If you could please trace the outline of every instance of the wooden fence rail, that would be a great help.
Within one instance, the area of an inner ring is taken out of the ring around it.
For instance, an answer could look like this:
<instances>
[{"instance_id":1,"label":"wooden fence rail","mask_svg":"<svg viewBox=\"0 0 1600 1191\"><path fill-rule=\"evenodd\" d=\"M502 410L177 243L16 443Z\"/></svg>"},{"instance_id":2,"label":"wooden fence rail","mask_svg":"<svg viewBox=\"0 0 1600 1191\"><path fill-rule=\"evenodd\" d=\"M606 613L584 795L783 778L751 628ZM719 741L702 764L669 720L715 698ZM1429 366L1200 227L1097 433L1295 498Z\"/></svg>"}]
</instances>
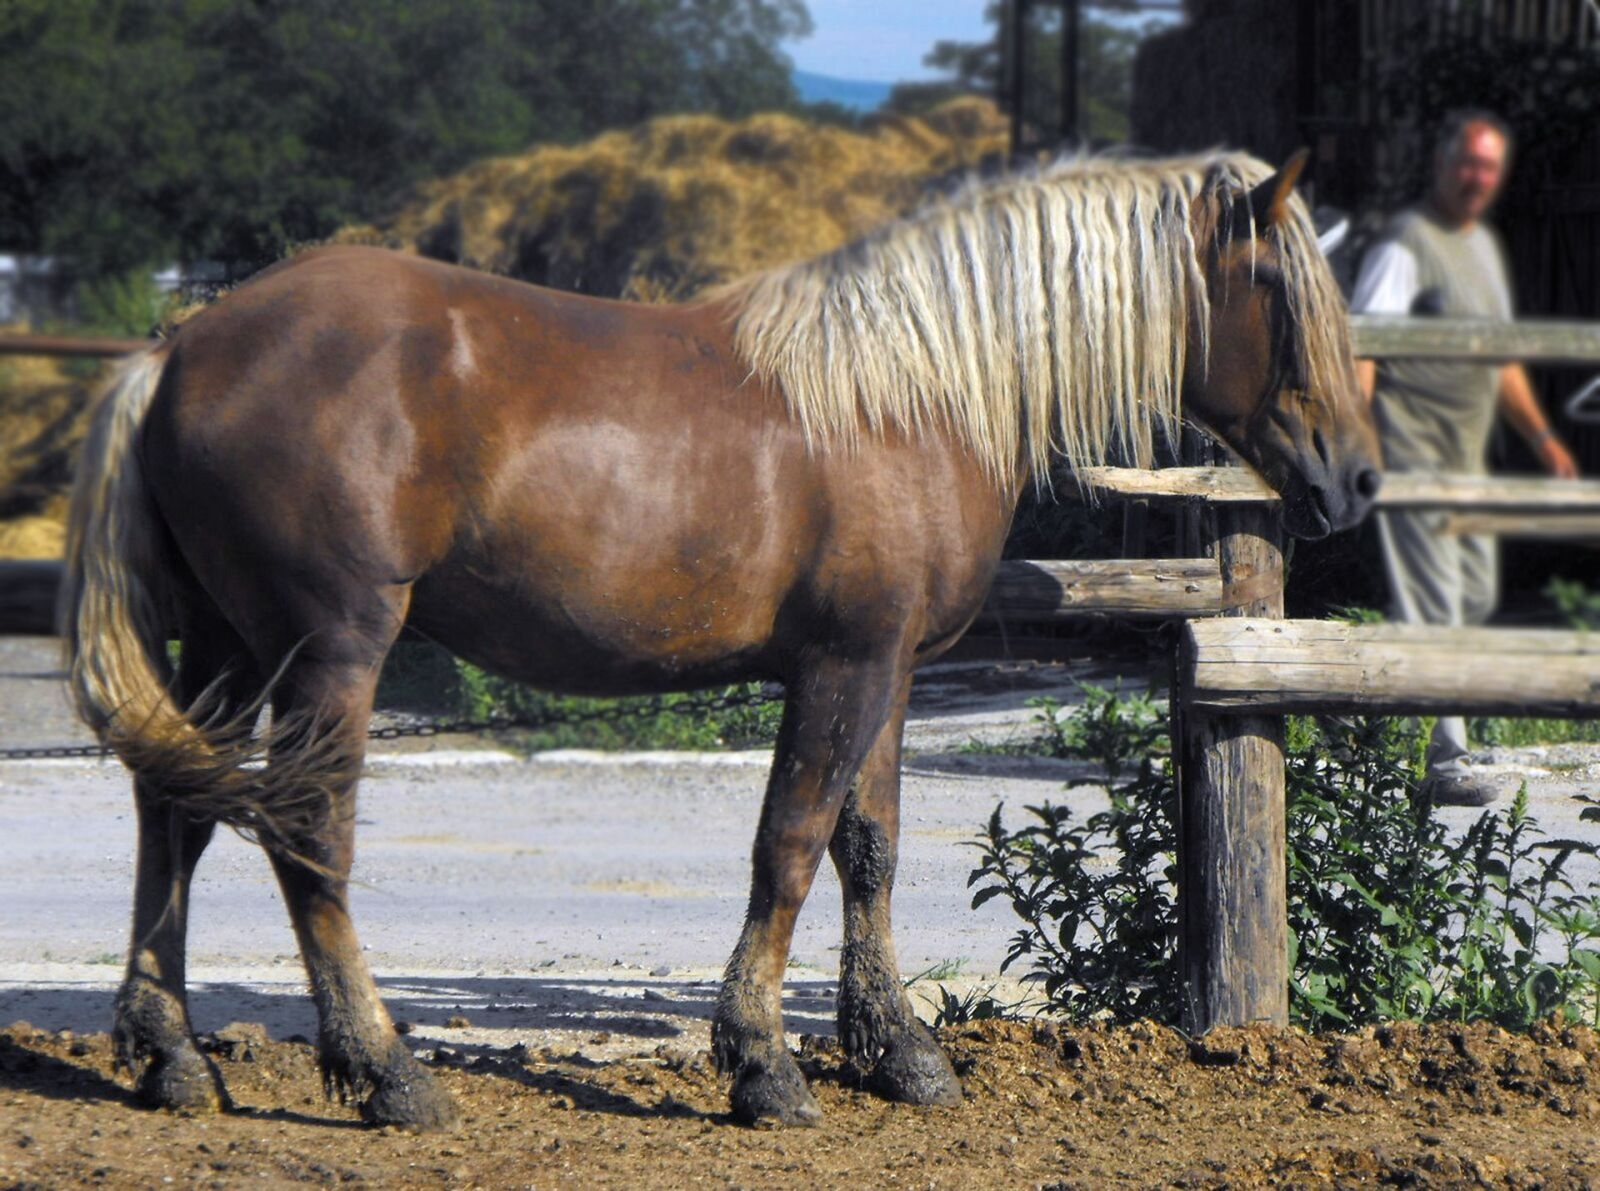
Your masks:
<instances>
[{"instance_id":1,"label":"wooden fence rail","mask_svg":"<svg viewBox=\"0 0 1600 1191\"><path fill-rule=\"evenodd\" d=\"M1222 576L1216 559L1182 559L1009 561L1001 564L983 614L986 619L1003 622L1037 623L1093 615L1176 620L1217 615L1224 610ZM0 561L0 635L47 635L54 632L53 616L62 565L59 561Z\"/></svg>"},{"instance_id":2,"label":"wooden fence rail","mask_svg":"<svg viewBox=\"0 0 1600 1191\"><path fill-rule=\"evenodd\" d=\"M1216 559L1016 561L1001 563L984 610L984 617L1001 621L1052 621L1092 613L1141 618L1179 619L1220 614L1223 608L1223 583Z\"/></svg>"},{"instance_id":3,"label":"wooden fence rail","mask_svg":"<svg viewBox=\"0 0 1600 1191\"><path fill-rule=\"evenodd\" d=\"M1510 322L1394 316L1359 315L1351 318L1355 354L1369 358L1428 358L1452 360L1509 361L1543 364L1571 364L1600 363L1600 323L1529 319Z\"/></svg>"},{"instance_id":4,"label":"wooden fence rail","mask_svg":"<svg viewBox=\"0 0 1600 1191\"><path fill-rule=\"evenodd\" d=\"M1600 716L1600 632L1443 627L1413 624L1351 624L1323 621L1228 619L1187 624L1182 631L1177 696L1186 708L1213 712L1417 715L1461 714L1584 718Z\"/></svg>"},{"instance_id":5,"label":"wooden fence rail","mask_svg":"<svg viewBox=\"0 0 1600 1191\"><path fill-rule=\"evenodd\" d=\"M151 346L154 340L100 336L59 335L5 332L0 334L0 355L23 355L73 357L121 357Z\"/></svg>"},{"instance_id":6,"label":"wooden fence rail","mask_svg":"<svg viewBox=\"0 0 1600 1191\"><path fill-rule=\"evenodd\" d=\"M1416 472L1391 472L1386 474L1375 505L1380 509L1427 509L1479 514L1516 514L1537 515L1600 514L1600 481L1584 480L1556 481L1534 477L1496 475L1432 474ZM1105 497L1171 502L1190 501L1207 504L1275 504L1280 498L1255 471L1242 467L1219 466L1215 467L1177 467L1151 470L1101 467L1083 469L1079 475L1090 492Z\"/></svg>"},{"instance_id":7,"label":"wooden fence rail","mask_svg":"<svg viewBox=\"0 0 1600 1191\"><path fill-rule=\"evenodd\" d=\"M1463 360L1516 360L1528 363L1565 364L1600 363L1600 324L1546 320L1493 321L1363 315L1351 317L1355 354L1370 358L1406 357ZM0 353L60 356L119 356L150 346L152 339L24 333L0 333Z\"/></svg>"},{"instance_id":8,"label":"wooden fence rail","mask_svg":"<svg viewBox=\"0 0 1600 1191\"><path fill-rule=\"evenodd\" d=\"M49 635L55 632L54 613L63 565L57 561L0 560L0 635Z\"/></svg>"}]
</instances>

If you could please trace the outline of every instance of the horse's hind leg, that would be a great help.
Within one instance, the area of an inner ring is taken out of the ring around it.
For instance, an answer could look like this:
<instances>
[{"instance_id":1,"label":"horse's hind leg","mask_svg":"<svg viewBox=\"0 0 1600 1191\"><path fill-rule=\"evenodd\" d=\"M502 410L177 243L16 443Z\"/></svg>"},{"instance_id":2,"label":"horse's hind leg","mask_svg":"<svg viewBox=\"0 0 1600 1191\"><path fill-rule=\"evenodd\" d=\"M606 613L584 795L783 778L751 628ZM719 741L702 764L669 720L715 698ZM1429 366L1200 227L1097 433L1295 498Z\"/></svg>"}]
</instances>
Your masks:
<instances>
[{"instance_id":1,"label":"horse's hind leg","mask_svg":"<svg viewBox=\"0 0 1600 1191\"><path fill-rule=\"evenodd\" d=\"M791 684L754 847L752 888L745 926L728 966L713 1021L713 1049L720 1068L733 1076L732 1105L735 1118L749 1122L764 1119L786 1124L815 1124L822 1115L785 1043L781 1017L781 985L795 922L836 822L845 794L889 714L904 673L896 659L866 662L824 659Z\"/></svg>"},{"instance_id":2,"label":"horse's hind leg","mask_svg":"<svg viewBox=\"0 0 1600 1191\"><path fill-rule=\"evenodd\" d=\"M216 1066L200 1052L193 1037L186 999L186 933L191 878L216 825L175 807L157 786L141 779L135 783L138 837L132 935L125 979L116 1001L113 1035L119 1064L138 1072L138 1091L142 1099L158 1106L203 1111L223 1108L229 1103ZM260 687L252 663L230 628L213 618L197 618L184 628L176 693L186 707L207 690L216 701L209 709L222 721L243 711Z\"/></svg>"},{"instance_id":3,"label":"horse's hind leg","mask_svg":"<svg viewBox=\"0 0 1600 1191\"><path fill-rule=\"evenodd\" d=\"M844 802L829 848L843 888L844 939L841 959L838 1010L839 1035L846 1054L870 1073L870 1087L891 1099L918 1104L955 1104L961 1101L961 1089L950 1063L925 1026L916 1017L904 989L891 936L890 905L898 851L901 740L910 679L901 690L895 710L874 744Z\"/></svg>"},{"instance_id":4,"label":"horse's hind leg","mask_svg":"<svg viewBox=\"0 0 1600 1191\"><path fill-rule=\"evenodd\" d=\"M428 1129L448 1128L458 1120L454 1103L398 1037L367 967L349 912L347 882L353 858L356 784L353 776L334 791L328 816L313 833L291 840L288 847L267 845L302 953L320 1023L319 1052L327 1089L359 1097L363 1120ZM343 769L353 774L359 769L380 666L389 642L352 638L340 642L320 633L294 662L274 696L275 715L289 717L314 712L321 731L332 734L340 748ZM297 856L311 860L316 867L308 867Z\"/></svg>"}]
</instances>

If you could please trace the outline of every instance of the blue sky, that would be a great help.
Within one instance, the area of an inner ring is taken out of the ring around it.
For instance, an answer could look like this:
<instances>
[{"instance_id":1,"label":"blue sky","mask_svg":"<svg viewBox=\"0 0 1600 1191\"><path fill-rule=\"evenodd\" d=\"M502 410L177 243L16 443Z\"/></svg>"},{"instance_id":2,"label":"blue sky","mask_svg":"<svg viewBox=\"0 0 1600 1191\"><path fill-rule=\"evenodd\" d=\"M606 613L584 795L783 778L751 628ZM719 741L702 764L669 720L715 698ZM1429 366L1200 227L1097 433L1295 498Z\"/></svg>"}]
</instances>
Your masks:
<instances>
[{"instance_id":1,"label":"blue sky","mask_svg":"<svg viewBox=\"0 0 1600 1191\"><path fill-rule=\"evenodd\" d=\"M936 41L944 39L978 40L989 32L983 18L986 0L807 0L816 31L809 37L786 46L799 69L837 77L889 81L926 77L930 72L920 62Z\"/></svg>"},{"instance_id":2,"label":"blue sky","mask_svg":"<svg viewBox=\"0 0 1600 1191\"><path fill-rule=\"evenodd\" d=\"M836 77L890 82L930 76L931 72L922 63L922 58L938 40L977 40L993 34L983 18L987 0L807 0L815 28L811 37L786 46L799 69ZM1131 19L1141 21L1156 14Z\"/></svg>"}]
</instances>

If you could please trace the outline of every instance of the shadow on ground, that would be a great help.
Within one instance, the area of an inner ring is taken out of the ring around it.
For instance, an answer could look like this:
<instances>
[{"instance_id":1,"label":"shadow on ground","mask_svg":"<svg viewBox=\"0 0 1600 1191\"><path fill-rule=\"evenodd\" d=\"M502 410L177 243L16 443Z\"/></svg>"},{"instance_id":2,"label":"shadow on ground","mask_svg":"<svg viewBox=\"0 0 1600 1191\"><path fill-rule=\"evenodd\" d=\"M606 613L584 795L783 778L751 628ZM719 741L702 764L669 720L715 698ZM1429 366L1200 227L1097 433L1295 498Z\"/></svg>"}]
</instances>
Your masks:
<instances>
[{"instance_id":1,"label":"shadow on ground","mask_svg":"<svg viewBox=\"0 0 1600 1191\"><path fill-rule=\"evenodd\" d=\"M563 976L443 977L379 976L379 988L393 1017L430 1045L474 1038L479 1031L492 1031L497 1045L507 1045L519 1036L554 1030L613 1036L619 1041L666 1042L686 1036L692 1024L711 1020L718 986L712 981L664 978ZM190 1010L198 1031L215 1030L235 1021L259 1022L273 1038L316 1037L316 1019L308 996L297 984L272 985L195 980L190 987ZM41 1029L93 1034L110 1028L115 990L111 986L58 984L0 991L0 1024L24 1020ZM835 1032L835 987L832 981L817 979L786 982L784 990L785 1025L791 1033L829 1035ZM462 1018L471 1024L465 1027L446 1024Z\"/></svg>"}]
</instances>

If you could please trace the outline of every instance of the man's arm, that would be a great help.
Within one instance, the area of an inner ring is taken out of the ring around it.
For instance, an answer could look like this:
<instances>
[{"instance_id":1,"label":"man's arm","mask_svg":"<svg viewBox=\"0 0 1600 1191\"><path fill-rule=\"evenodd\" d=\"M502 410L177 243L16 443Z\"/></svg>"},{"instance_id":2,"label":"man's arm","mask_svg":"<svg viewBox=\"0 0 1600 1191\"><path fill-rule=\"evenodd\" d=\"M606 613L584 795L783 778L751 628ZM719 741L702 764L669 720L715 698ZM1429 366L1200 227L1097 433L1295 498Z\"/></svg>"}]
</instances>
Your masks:
<instances>
[{"instance_id":1,"label":"man's arm","mask_svg":"<svg viewBox=\"0 0 1600 1191\"><path fill-rule=\"evenodd\" d=\"M1500 410L1525 441L1549 473L1559 478L1576 479L1580 473L1573 456L1551 428L1535 396L1524 367L1520 364L1507 364L1501 371L1498 399Z\"/></svg>"},{"instance_id":2,"label":"man's arm","mask_svg":"<svg viewBox=\"0 0 1600 1191\"><path fill-rule=\"evenodd\" d=\"M1351 312L1357 314L1383 314L1400 315L1409 313L1418 290L1418 272L1415 258L1409 250L1395 241L1385 240L1366 253L1350 301ZM1370 404L1375 392L1377 375L1376 360L1360 358L1356 362L1358 379L1363 393Z\"/></svg>"},{"instance_id":3,"label":"man's arm","mask_svg":"<svg viewBox=\"0 0 1600 1191\"><path fill-rule=\"evenodd\" d=\"M1375 392L1377 375L1377 363L1375 359L1367 358L1357 358L1356 363L1357 378L1362 392L1369 404L1373 401Z\"/></svg>"}]
</instances>

